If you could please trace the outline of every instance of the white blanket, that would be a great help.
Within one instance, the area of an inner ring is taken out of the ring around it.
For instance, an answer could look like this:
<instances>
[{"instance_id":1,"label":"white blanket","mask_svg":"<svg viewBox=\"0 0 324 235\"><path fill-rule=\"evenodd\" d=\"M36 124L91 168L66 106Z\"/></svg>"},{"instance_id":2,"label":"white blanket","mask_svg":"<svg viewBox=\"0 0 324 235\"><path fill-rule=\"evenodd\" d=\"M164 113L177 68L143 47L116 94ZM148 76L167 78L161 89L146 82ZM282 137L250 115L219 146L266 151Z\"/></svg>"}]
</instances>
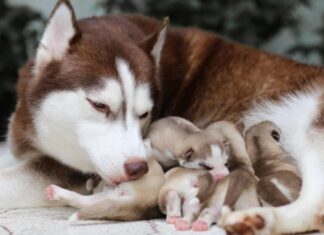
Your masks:
<instances>
[{"instance_id":1,"label":"white blanket","mask_svg":"<svg viewBox=\"0 0 324 235\"><path fill-rule=\"evenodd\" d=\"M214 225L211 230L207 232L194 232L190 231L180 232L176 231L173 226L167 224L162 220L137 221L131 222L94 221L83 221L71 224L66 220L75 210L71 208L36 208L34 209L20 209L8 210L0 209L0 235L62 235L69 234L86 235L90 234L97 235L154 235L152 234L171 235L175 234L184 235L190 234L219 235L225 235L224 231Z\"/></svg>"}]
</instances>

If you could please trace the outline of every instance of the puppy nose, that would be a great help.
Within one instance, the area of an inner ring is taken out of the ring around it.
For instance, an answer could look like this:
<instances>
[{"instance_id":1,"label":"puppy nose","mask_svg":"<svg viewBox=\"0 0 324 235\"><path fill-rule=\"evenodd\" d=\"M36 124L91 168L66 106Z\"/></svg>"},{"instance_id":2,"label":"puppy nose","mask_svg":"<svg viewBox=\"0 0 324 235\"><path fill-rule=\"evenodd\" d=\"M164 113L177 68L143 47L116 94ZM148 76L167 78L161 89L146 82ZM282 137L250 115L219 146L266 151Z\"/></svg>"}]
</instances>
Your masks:
<instances>
[{"instance_id":1,"label":"puppy nose","mask_svg":"<svg viewBox=\"0 0 324 235\"><path fill-rule=\"evenodd\" d=\"M148 172L148 165L146 161L140 160L133 159L126 161L124 165L126 173L130 181L131 180L135 180L139 178Z\"/></svg>"}]
</instances>

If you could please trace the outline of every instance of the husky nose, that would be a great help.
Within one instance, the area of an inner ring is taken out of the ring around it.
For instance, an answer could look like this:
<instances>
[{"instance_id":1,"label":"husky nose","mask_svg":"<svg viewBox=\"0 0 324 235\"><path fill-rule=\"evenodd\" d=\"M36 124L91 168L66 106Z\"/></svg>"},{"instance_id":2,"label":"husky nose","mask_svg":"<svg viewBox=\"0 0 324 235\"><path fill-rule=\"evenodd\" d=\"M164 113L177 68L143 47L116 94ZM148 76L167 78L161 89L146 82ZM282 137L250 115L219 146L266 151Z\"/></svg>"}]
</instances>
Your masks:
<instances>
[{"instance_id":1,"label":"husky nose","mask_svg":"<svg viewBox=\"0 0 324 235\"><path fill-rule=\"evenodd\" d=\"M148 165L146 161L140 160L132 159L125 162L124 167L129 180L135 180L139 178L148 172Z\"/></svg>"}]
</instances>

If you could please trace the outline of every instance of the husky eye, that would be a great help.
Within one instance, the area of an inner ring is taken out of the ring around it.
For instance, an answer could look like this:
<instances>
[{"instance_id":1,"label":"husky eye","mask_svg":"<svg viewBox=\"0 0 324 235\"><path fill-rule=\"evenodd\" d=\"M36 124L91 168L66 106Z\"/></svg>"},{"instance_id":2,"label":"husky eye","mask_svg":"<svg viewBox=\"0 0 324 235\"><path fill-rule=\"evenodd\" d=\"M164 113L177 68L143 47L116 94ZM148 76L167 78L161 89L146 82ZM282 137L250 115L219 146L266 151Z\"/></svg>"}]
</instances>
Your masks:
<instances>
[{"instance_id":1,"label":"husky eye","mask_svg":"<svg viewBox=\"0 0 324 235\"><path fill-rule=\"evenodd\" d=\"M86 100L91 104L93 108L100 112L102 112L107 114L111 111L110 110L109 106L108 106L105 104L98 102L88 99Z\"/></svg>"},{"instance_id":2,"label":"husky eye","mask_svg":"<svg viewBox=\"0 0 324 235\"><path fill-rule=\"evenodd\" d=\"M142 114L139 116L140 119L144 119L148 117L149 113L150 112L146 112Z\"/></svg>"}]
</instances>

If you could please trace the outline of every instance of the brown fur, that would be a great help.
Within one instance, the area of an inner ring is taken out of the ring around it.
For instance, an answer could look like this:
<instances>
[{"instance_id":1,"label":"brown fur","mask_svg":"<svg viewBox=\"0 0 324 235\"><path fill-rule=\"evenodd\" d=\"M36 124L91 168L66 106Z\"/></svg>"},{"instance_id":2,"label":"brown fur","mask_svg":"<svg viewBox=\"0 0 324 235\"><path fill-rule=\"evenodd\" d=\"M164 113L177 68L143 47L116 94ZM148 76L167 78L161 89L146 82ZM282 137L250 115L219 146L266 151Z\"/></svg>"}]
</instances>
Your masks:
<instances>
[{"instance_id":1,"label":"brown fur","mask_svg":"<svg viewBox=\"0 0 324 235\"><path fill-rule=\"evenodd\" d=\"M322 86L324 70L318 67L302 64L226 40L213 33L206 32L193 28L169 28L162 54L160 67L156 68L148 51L154 33L161 27L161 22L155 19L143 16L129 15L94 17L77 21L73 12L73 23L77 33L70 42L70 48L62 60L46 64L35 77L32 73L35 59L31 59L20 71L17 88L18 94L18 103L10 123L10 140L15 156L20 159L29 160L39 157L50 157L43 153L33 141L35 134L33 119L33 113L47 95L54 91L61 90L68 90L80 87L87 88L101 87L102 81L98 78L115 76L117 72L114 65L116 56L126 59L139 82L148 82L152 88L152 95L154 99L153 120L171 115L181 116L193 122L199 127L206 127L211 123L223 119L235 122L240 119L243 113L251 108L252 104L263 99L276 100L281 96L289 92L303 91L313 85ZM62 165L62 170L72 170Z\"/></svg>"},{"instance_id":2,"label":"brown fur","mask_svg":"<svg viewBox=\"0 0 324 235\"><path fill-rule=\"evenodd\" d=\"M256 184L256 180L254 175L253 175L249 172L245 170L239 169L238 169L231 172L228 178L229 181L226 195L224 201L224 205L231 207L229 208L234 208L237 201L244 191L251 186Z\"/></svg>"},{"instance_id":3,"label":"brown fur","mask_svg":"<svg viewBox=\"0 0 324 235\"><path fill-rule=\"evenodd\" d=\"M269 121L265 121L250 128L246 134L246 139L247 149L253 163L256 174L259 178L257 189L259 196L267 203L274 206L279 206L287 204L297 198L302 185L300 174L293 158L282 149L279 144L274 138L278 138L277 134L280 135L280 131L276 125ZM287 198L274 183L270 181L275 180L285 187L289 193L291 198Z\"/></svg>"}]
</instances>

